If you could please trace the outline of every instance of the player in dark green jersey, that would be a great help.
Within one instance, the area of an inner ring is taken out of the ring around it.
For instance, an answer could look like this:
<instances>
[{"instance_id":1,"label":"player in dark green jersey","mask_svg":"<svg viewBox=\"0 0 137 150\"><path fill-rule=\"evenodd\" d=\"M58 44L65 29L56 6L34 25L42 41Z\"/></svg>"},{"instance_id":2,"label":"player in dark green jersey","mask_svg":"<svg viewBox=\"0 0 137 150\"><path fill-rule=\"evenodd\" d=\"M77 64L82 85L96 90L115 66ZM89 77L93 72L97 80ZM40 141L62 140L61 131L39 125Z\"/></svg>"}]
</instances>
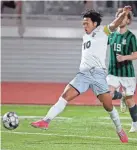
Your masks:
<instances>
[{"instance_id":1,"label":"player in dark green jersey","mask_svg":"<svg viewBox=\"0 0 137 150\"><path fill-rule=\"evenodd\" d=\"M109 74L107 78L108 84L110 85L110 89L111 93L115 93L115 90L119 90L120 87L122 87L124 94L123 98L121 100L121 111L124 112L126 111L126 105L128 106L131 118L132 118L132 124L131 128L129 132L137 132L137 105L136 105L134 100L133 97L136 87L136 81L134 68L132 62L132 60L136 60L137 58L137 41L135 35L126 27L131 23L132 19L132 13L130 12L125 18L122 23L117 29L117 30L109 35L108 44L109 42L110 48L110 55L109 66L108 70ZM122 9L118 9L118 13L117 11L116 16L117 18L122 11Z\"/></svg>"}]
</instances>

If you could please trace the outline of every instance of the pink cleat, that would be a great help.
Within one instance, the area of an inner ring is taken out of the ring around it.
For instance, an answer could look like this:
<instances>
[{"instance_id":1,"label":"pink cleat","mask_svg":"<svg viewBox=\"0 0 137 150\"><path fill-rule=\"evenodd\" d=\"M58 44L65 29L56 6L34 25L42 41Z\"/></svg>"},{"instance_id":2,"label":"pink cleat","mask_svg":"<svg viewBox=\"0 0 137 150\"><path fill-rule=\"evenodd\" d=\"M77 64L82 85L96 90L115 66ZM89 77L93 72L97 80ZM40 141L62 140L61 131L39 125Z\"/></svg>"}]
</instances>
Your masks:
<instances>
[{"instance_id":1,"label":"pink cleat","mask_svg":"<svg viewBox=\"0 0 137 150\"><path fill-rule=\"evenodd\" d=\"M48 129L49 123L47 123L47 122L43 120L40 120L36 122L32 122L31 125L32 126L36 128L47 129Z\"/></svg>"},{"instance_id":2,"label":"pink cleat","mask_svg":"<svg viewBox=\"0 0 137 150\"><path fill-rule=\"evenodd\" d=\"M117 133L119 137L121 142L124 143L128 143L128 137L124 131L123 129L119 132L117 132Z\"/></svg>"}]
</instances>

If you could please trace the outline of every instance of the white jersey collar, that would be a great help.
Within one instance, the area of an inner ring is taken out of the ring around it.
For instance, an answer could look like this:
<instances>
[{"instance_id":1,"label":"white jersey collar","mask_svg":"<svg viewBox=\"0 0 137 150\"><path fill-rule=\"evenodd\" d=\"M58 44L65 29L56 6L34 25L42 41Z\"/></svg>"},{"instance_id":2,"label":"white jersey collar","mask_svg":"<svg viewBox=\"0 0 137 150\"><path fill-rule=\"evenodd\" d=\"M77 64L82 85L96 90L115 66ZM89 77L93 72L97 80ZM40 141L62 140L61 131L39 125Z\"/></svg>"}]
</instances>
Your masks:
<instances>
[{"instance_id":1,"label":"white jersey collar","mask_svg":"<svg viewBox=\"0 0 137 150\"><path fill-rule=\"evenodd\" d=\"M96 32L100 32L99 31L101 27L102 26L99 26L93 30L90 34L86 34L86 35L94 37L96 34Z\"/></svg>"}]
</instances>

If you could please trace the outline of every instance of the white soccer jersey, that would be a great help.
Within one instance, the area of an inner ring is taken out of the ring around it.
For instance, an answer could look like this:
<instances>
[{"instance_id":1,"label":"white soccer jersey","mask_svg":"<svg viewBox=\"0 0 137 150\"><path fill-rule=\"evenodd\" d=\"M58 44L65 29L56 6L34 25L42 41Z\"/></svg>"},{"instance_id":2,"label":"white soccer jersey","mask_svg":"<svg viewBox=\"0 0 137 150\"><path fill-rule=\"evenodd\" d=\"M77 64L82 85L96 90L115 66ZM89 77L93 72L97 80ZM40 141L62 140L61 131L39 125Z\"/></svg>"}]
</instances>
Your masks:
<instances>
[{"instance_id":1,"label":"white soccer jersey","mask_svg":"<svg viewBox=\"0 0 137 150\"><path fill-rule=\"evenodd\" d=\"M103 27L102 26L98 26L95 30L93 30L91 34L85 34L83 37L82 52L80 68L80 71L88 70L92 68L93 67L102 68L106 68L105 62L106 56L107 46L108 38L107 33L108 35L108 28L107 26Z\"/></svg>"}]
</instances>

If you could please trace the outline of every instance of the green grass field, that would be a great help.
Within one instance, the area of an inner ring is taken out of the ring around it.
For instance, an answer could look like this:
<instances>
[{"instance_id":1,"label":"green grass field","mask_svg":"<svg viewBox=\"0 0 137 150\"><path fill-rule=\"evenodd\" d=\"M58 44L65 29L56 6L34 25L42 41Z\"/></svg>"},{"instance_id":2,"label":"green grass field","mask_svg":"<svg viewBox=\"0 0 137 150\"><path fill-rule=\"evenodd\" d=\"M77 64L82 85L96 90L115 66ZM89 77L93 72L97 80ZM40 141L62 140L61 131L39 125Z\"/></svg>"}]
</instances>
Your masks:
<instances>
[{"instance_id":1,"label":"green grass field","mask_svg":"<svg viewBox=\"0 0 137 150\"><path fill-rule=\"evenodd\" d=\"M30 126L31 122L39 119L46 114L50 106L31 106L9 105L1 105L1 115L9 111L14 111L20 116L25 116L22 118L20 118L20 126L16 129L11 131L7 130L1 125L1 133L2 137L1 142L1 149L4 150L137 150L137 133L128 133L130 128L131 120L128 112L124 113L125 114L120 113L121 121L125 130L129 137L129 144L122 144L116 134L114 128L112 121L109 119L109 115L104 110L102 107L84 106L68 106L62 114L52 121L48 130L43 130L34 128ZM117 107L117 108L119 112L119 108Z\"/></svg>"}]
</instances>

